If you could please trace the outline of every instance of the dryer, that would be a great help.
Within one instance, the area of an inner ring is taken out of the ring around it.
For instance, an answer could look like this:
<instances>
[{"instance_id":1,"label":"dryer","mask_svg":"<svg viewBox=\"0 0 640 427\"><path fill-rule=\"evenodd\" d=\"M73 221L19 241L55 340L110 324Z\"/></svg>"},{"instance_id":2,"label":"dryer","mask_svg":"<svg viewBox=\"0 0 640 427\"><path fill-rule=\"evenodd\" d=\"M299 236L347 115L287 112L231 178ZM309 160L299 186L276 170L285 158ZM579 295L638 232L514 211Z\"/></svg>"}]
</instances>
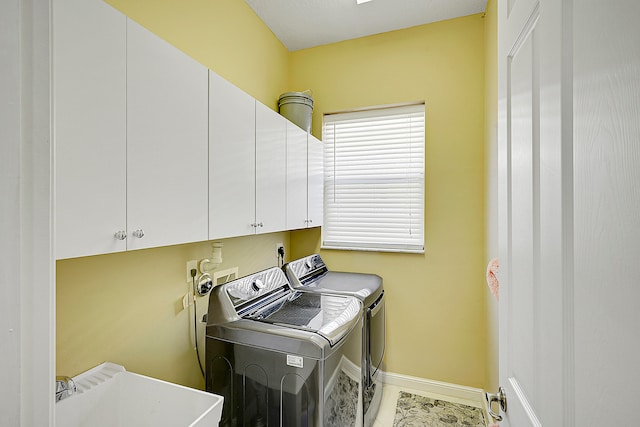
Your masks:
<instances>
[{"instance_id":1,"label":"dryer","mask_svg":"<svg viewBox=\"0 0 640 427\"><path fill-rule=\"evenodd\" d=\"M361 370L363 325L361 301L353 297L337 295L326 295L294 290L281 269L275 267L233 281L215 288L210 295L206 334L206 390L224 397L221 426L290 426L341 427L362 425L363 375Z\"/></svg>"},{"instance_id":2,"label":"dryer","mask_svg":"<svg viewBox=\"0 0 640 427\"><path fill-rule=\"evenodd\" d=\"M362 398L363 426L369 427L373 424L381 402L382 392L382 384L380 370L386 343L385 306L383 283L380 276L373 274L330 271L319 254L312 255L292 261L284 265L283 269L294 289L328 295L340 295L356 297L363 303L363 317L364 333L362 337L363 357L361 362L363 377L363 400Z\"/></svg>"}]
</instances>

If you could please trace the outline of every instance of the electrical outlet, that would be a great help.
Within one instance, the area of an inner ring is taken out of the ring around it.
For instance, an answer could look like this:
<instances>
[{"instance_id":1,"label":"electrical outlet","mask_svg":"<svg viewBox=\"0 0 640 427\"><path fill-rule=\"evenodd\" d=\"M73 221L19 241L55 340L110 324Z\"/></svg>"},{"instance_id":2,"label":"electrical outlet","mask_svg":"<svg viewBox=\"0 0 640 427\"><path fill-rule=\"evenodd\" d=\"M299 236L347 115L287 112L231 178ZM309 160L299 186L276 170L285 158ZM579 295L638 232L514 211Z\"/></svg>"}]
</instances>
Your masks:
<instances>
[{"instance_id":1,"label":"electrical outlet","mask_svg":"<svg viewBox=\"0 0 640 427\"><path fill-rule=\"evenodd\" d=\"M279 261L280 259L280 255L279 253L281 248L284 254L284 247L283 243L276 243L276 260Z\"/></svg>"},{"instance_id":2,"label":"electrical outlet","mask_svg":"<svg viewBox=\"0 0 640 427\"><path fill-rule=\"evenodd\" d=\"M191 270L194 269L196 270L196 275L198 271L198 261L196 260L188 260L186 264L186 279L187 283L191 284L193 280L192 276L191 275Z\"/></svg>"}]
</instances>

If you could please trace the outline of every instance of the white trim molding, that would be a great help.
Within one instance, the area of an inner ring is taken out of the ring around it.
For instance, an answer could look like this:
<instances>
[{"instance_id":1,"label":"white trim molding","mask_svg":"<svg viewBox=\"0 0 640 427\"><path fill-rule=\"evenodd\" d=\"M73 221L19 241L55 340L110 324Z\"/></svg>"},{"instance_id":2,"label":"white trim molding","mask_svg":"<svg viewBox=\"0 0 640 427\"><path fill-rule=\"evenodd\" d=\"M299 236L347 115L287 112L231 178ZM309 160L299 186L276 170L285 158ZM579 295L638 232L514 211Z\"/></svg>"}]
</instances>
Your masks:
<instances>
[{"instance_id":1,"label":"white trim molding","mask_svg":"<svg viewBox=\"0 0 640 427\"><path fill-rule=\"evenodd\" d=\"M424 392L442 395L464 400L476 402L483 408L484 394L484 390L477 388L415 377L389 372L381 372L382 376L382 382L386 385L392 385L404 388L422 391Z\"/></svg>"},{"instance_id":2,"label":"white trim molding","mask_svg":"<svg viewBox=\"0 0 640 427\"><path fill-rule=\"evenodd\" d=\"M0 251L0 335L2 342L0 353L2 388L0 392L0 412L6 425L27 427L54 426L55 328L55 265L53 253L53 193L50 85L50 0L12 0L0 2L0 43L3 52L0 63L0 142L0 201L2 208Z\"/></svg>"}]
</instances>

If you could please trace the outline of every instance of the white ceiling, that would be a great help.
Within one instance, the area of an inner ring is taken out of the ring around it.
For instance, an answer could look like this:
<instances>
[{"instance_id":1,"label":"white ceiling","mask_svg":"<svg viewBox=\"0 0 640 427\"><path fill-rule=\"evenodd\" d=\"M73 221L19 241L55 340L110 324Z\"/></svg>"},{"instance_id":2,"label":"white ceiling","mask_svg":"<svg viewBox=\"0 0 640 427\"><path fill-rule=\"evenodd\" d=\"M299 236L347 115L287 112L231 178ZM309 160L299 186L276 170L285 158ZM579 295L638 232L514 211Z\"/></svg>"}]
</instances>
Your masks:
<instances>
[{"instance_id":1,"label":"white ceiling","mask_svg":"<svg viewBox=\"0 0 640 427\"><path fill-rule=\"evenodd\" d=\"M292 51L395 30L482 12L486 9L487 0L375 0L358 5L355 0L245 0L262 20L288 49Z\"/></svg>"}]
</instances>

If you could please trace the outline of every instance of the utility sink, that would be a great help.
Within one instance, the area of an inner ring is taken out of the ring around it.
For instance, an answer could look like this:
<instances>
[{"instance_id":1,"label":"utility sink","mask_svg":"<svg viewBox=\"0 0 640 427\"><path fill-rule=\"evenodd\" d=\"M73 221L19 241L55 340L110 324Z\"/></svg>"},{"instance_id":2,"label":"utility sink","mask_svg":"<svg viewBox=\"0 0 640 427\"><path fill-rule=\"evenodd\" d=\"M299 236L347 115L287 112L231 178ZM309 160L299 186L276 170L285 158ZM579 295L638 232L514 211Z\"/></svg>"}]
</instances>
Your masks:
<instances>
[{"instance_id":1,"label":"utility sink","mask_svg":"<svg viewBox=\"0 0 640 427\"><path fill-rule=\"evenodd\" d=\"M209 393L129 372L122 366L106 362L73 378L77 389L76 393L56 403L56 426L61 427L127 427L131 426L142 427L175 427L218 426L221 417L223 397Z\"/></svg>"}]
</instances>

